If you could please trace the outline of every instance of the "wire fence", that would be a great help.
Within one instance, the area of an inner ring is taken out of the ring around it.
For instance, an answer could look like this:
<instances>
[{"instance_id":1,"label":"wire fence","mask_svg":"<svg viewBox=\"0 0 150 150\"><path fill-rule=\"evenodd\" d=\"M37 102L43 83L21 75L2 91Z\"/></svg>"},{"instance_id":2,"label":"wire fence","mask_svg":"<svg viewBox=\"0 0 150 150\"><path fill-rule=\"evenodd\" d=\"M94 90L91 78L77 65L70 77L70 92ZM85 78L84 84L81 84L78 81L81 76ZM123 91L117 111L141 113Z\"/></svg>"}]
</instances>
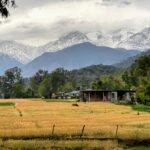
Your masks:
<instances>
[{"instance_id":1,"label":"wire fence","mask_svg":"<svg viewBox=\"0 0 150 150\"><path fill-rule=\"evenodd\" d=\"M146 139L150 141L150 127L146 127L141 125L104 125L94 126L90 125L72 126L60 126L56 124L54 124L47 127L42 127L38 126L30 128L18 128L10 130L11 129L0 129L0 138L3 139L7 140L8 139L35 139L39 138L43 139L47 138L52 139L70 139L68 140L75 139L79 139L98 140L112 140L125 139L144 140Z\"/></svg>"}]
</instances>

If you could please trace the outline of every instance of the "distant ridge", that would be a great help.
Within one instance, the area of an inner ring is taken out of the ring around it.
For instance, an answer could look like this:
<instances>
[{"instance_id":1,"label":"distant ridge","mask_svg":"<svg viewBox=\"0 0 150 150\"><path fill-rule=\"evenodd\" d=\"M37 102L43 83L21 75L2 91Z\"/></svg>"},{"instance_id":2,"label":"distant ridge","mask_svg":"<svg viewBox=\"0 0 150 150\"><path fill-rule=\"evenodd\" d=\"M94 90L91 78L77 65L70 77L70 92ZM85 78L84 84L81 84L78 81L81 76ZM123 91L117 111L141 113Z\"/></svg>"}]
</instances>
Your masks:
<instances>
[{"instance_id":1,"label":"distant ridge","mask_svg":"<svg viewBox=\"0 0 150 150\"><path fill-rule=\"evenodd\" d=\"M96 46L88 42L86 42L84 43L78 44L71 47L66 48L60 51L54 52L49 52L45 53L32 61L23 67L23 70L24 76L30 76L40 69L42 69L47 70L51 72L53 70L57 68L62 67L69 70L77 69L88 66L93 65L103 64L104 65L111 65L117 63L130 57L136 55L140 52L136 51L129 51L122 49L112 49L114 48Z\"/></svg>"},{"instance_id":2,"label":"distant ridge","mask_svg":"<svg viewBox=\"0 0 150 150\"><path fill-rule=\"evenodd\" d=\"M119 72L121 70L113 66L108 65L104 65L100 64L101 65L93 65L79 69L72 70L71 72L70 72L75 79L75 80L82 81L88 81L89 83L89 84L96 80L99 76L104 75L112 75Z\"/></svg>"},{"instance_id":3,"label":"distant ridge","mask_svg":"<svg viewBox=\"0 0 150 150\"><path fill-rule=\"evenodd\" d=\"M129 68L140 56L149 55L150 55L150 50L148 50L146 51L141 53L135 56L129 57L128 59L124 60L121 62L114 65L115 67L122 68Z\"/></svg>"},{"instance_id":4,"label":"distant ridge","mask_svg":"<svg viewBox=\"0 0 150 150\"><path fill-rule=\"evenodd\" d=\"M4 70L5 72L6 70L11 68L14 67L19 66L17 67L22 67L22 64L14 59L10 57L7 55L0 53L0 75L4 74Z\"/></svg>"}]
</instances>

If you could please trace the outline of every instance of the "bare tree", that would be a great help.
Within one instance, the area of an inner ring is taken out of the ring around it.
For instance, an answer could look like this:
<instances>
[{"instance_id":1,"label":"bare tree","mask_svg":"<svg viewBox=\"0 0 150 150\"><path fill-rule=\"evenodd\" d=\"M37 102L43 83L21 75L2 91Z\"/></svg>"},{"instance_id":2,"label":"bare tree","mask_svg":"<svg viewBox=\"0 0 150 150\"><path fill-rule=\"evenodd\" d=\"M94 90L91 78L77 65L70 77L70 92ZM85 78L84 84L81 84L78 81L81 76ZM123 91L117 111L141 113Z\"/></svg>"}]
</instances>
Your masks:
<instances>
[{"instance_id":1,"label":"bare tree","mask_svg":"<svg viewBox=\"0 0 150 150\"><path fill-rule=\"evenodd\" d=\"M15 7L16 6L15 1L16 0L0 0L0 13L2 16L3 17L8 17L9 15L9 9L8 11L9 7Z\"/></svg>"}]
</instances>

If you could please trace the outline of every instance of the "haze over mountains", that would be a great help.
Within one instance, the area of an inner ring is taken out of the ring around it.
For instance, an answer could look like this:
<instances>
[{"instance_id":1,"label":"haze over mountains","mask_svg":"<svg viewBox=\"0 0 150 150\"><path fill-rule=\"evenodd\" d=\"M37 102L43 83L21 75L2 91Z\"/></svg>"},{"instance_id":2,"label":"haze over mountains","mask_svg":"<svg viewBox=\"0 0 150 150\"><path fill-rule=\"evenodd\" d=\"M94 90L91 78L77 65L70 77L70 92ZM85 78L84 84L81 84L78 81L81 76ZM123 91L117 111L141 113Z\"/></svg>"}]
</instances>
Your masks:
<instances>
[{"instance_id":1,"label":"haze over mountains","mask_svg":"<svg viewBox=\"0 0 150 150\"><path fill-rule=\"evenodd\" d=\"M0 73L9 68L15 66L23 66L22 68L24 71L26 76L29 76L36 72L39 69L46 69L50 71L54 70L58 67L63 67L67 69L75 69L83 67L90 65L99 64L111 65L122 61L132 56L139 54L139 51L144 51L150 48L150 28L146 28L141 31L137 32L131 29L122 29L111 32L106 34L106 33L99 31L87 33L83 33L76 31L77 32L72 32L62 37L55 41L50 42L42 46L38 47L34 47L18 43L14 41L0 41L0 64L1 66Z\"/></svg>"}]
</instances>

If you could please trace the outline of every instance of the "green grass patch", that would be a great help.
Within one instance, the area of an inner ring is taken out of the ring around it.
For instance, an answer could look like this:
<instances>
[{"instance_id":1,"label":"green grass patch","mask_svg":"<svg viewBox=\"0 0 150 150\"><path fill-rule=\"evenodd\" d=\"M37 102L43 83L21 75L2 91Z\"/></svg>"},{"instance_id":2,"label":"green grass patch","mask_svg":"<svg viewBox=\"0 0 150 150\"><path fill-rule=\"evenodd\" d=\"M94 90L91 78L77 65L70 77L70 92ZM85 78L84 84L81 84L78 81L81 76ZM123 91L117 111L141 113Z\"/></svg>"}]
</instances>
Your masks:
<instances>
[{"instance_id":1,"label":"green grass patch","mask_svg":"<svg viewBox=\"0 0 150 150\"><path fill-rule=\"evenodd\" d=\"M0 102L0 106L15 106L15 103L11 102Z\"/></svg>"},{"instance_id":2,"label":"green grass patch","mask_svg":"<svg viewBox=\"0 0 150 150\"><path fill-rule=\"evenodd\" d=\"M134 109L133 110L144 112L149 112L150 114L150 106L146 105L132 105L130 106Z\"/></svg>"},{"instance_id":3,"label":"green grass patch","mask_svg":"<svg viewBox=\"0 0 150 150\"><path fill-rule=\"evenodd\" d=\"M76 99L48 99L44 101L48 102L76 102L78 100Z\"/></svg>"},{"instance_id":4,"label":"green grass patch","mask_svg":"<svg viewBox=\"0 0 150 150\"><path fill-rule=\"evenodd\" d=\"M122 105L130 107L134 110L137 111L142 112L146 112L150 113L150 106L148 105L139 104L135 105L129 104L116 104L118 105Z\"/></svg>"},{"instance_id":5,"label":"green grass patch","mask_svg":"<svg viewBox=\"0 0 150 150\"><path fill-rule=\"evenodd\" d=\"M128 150L150 150L150 147L145 147L147 146L143 147L145 146L140 146L136 147L128 148Z\"/></svg>"}]
</instances>

